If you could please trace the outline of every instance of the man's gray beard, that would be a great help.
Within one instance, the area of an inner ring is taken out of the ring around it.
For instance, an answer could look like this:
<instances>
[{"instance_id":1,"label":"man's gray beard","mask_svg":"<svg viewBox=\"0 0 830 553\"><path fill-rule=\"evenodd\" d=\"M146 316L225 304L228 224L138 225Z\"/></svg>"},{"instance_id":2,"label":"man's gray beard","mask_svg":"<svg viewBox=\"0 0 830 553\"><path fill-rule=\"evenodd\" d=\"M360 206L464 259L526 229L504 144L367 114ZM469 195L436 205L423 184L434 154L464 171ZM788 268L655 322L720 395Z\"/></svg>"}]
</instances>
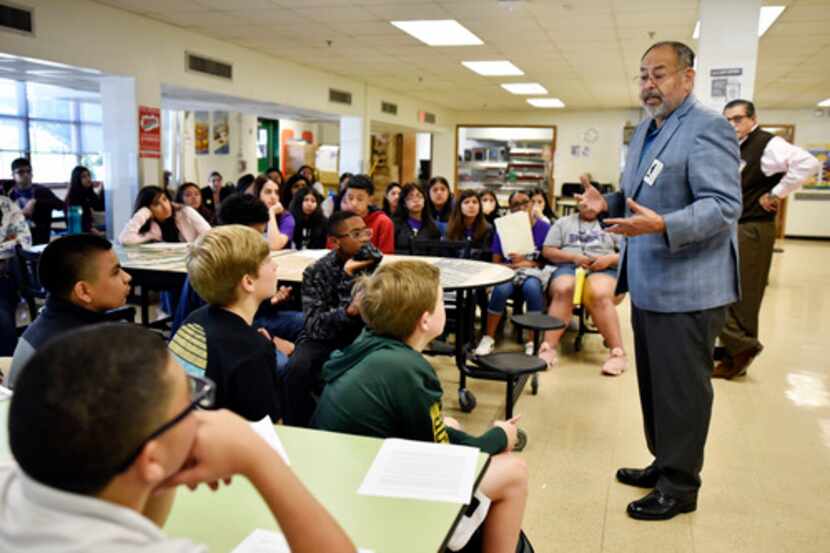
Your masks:
<instances>
[{"instance_id":1,"label":"man's gray beard","mask_svg":"<svg viewBox=\"0 0 830 553\"><path fill-rule=\"evenodd\" d=\"M655 107L650 106L647 104L642 104L643 108L650 117L655 119L658 118L664 118L669 114L669 110L664 100L661 104Z\"/></svg>"}]
</instances>

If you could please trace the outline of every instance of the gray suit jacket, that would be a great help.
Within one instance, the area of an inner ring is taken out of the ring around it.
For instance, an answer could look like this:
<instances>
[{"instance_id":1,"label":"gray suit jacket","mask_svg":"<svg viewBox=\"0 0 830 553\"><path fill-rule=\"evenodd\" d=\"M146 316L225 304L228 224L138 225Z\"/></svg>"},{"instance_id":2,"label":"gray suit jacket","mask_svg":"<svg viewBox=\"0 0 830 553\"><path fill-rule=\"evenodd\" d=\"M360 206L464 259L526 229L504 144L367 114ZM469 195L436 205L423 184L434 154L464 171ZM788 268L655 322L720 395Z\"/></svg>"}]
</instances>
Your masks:
<instances>
[{"instance_id":1,"label":"gray suit jacket","mask_svg":"<svg viewBox=\"0 0 830 553\"><path fill-rule=\"evenodd\" d=\"M734 130L720 114L701 105L692 95L667 118L640 164L641 153L651 118L640 124L631 142L619 191L605 196L611 217L631 216L625 198L630 198L662 215L666 225L665 233L626 238L622 249L617 288L618 293L629 291L634 305L640 309L665 313L698 311L734 303L740 296L737 238L737 223L742 207L739 167L739 147Z\"/></svg>"}]
</instances>

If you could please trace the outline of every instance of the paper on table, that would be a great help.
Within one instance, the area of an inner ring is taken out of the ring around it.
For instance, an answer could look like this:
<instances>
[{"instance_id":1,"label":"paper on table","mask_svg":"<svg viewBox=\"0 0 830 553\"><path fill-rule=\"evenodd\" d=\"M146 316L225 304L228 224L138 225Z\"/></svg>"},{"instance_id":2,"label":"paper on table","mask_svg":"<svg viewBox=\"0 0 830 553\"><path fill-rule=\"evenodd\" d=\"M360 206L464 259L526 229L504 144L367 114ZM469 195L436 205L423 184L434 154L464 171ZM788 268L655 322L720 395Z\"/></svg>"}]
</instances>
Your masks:
<instances>
[{"instance_id":1,"label":"paper on table","mask_svg":"<svg viewBox=\"0 0 830 553\"><path fill-rule=\"evenodd\" d=\"M254 431L270 445L282 458L286 465L290 465L289 459L287 453L276 432L273 424L270 418L267 416L260 421L250 423Z\"/></svg>"},{"instance_id":2,"label":"paper on table","mask_svg":"<svg viewBox=\"0 0 830 553\"><path fill-rule=\"evenodd\" d=\"M501 244L504 257L514 254L519 254L524 255L534 253L535 247L529 218L525 210L500 217L495 220L496 227Z\"/></svg>"},{"instance_id":3,"label":"paper on table","mask_svg":"<svg viewBox=\"0 0 830 553\"><path fill-rule=\"evenodd\" d=\"M290 549L284 536L278 532L256 529L241 543L237 547L233 549L231 553L290 553ZM372 551L365 549L358 549L358 553L373 553Z\"/></svg>"},{"instance_id":4,"label":"paper on table","mask_svg":"<svg viewBox=\"0 0 830 553\"><path fill-rule=\"evenodd\" d=\"M12 397L12 390L1 385L0 386L0 401L4 400L9 399Z\"/></svg>"},{"instance_id":5,"label":"paper on table","mask_svg":"<svg viewBox=\"0 0 830 553\"><path fill-rule=\"evenodd\" d=\"M328 254L332 250L324 249L307 249L296 252L302 256L317 260L323 257Z\"/></svg>"},{"instance_id":6,"label":"paper on table","mask_svg":"<svg viewBox=\"0 0 830 553\"><path fill-rule=\"evenodd\" d=\"M358 493L362 495L441 501L464 504L470 501L473 491L476 463L479 450L473 447L395 439L386 439L382 445L360 487Z\"/></svg>"}]
</instances>

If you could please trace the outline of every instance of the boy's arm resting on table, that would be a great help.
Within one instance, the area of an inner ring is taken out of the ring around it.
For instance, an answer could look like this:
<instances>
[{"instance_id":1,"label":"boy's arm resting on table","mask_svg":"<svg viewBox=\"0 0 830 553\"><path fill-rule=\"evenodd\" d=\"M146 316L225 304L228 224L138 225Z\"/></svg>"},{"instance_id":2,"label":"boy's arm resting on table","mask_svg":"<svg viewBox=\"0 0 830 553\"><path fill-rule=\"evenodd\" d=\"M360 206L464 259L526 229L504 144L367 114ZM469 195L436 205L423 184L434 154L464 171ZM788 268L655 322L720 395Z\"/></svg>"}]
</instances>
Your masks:
<instances>
[{"instance_id":1,"label":"boy's arm resting on table","mask_svg":"<svg viewBox=\"0 0 830 553\"><path fill-rule=\"evenodd\" d=\"M349 538L328 512L309 492L274 450L254 432L249 423L237 415L226 410L216 411L198 411L193 414L199 421L193 448L183 469L168 480L164 486L186 485L192 489L202 483L216 487L221 480L228 481L234 475L242 475L251 482L267 505L294 553L354 553L355 549Z\"/></svg>"}]
</instances>

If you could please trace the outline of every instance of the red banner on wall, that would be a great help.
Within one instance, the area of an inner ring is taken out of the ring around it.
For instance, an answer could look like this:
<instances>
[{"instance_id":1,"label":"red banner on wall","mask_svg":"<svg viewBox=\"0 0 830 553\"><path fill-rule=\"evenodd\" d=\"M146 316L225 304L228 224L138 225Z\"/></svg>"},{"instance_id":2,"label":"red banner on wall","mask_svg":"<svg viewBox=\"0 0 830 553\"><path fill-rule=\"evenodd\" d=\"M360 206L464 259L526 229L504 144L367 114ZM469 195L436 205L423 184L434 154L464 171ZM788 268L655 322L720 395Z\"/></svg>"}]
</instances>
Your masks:
<instances>
[{"instance_id":1,"label":"red banner on wall","mask_svg":"<svg viewBox=\"0 0 830 553\"><path fill-rule=\"evenodd\" d=\"M139 106L139 157L144 158L160 158L161 148L161 117L159 108L144 106Z\"/></svg>"}]
</instances>

